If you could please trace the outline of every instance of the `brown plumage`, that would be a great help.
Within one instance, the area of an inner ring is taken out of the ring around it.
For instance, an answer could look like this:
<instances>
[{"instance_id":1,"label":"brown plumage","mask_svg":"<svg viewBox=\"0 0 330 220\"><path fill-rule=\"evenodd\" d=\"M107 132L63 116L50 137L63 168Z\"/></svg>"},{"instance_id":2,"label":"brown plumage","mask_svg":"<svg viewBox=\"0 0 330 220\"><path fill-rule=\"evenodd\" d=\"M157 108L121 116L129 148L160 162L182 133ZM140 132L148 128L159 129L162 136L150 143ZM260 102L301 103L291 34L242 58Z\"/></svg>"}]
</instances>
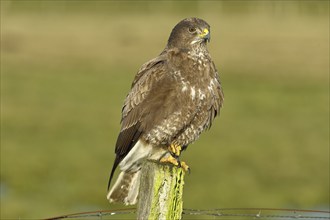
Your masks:
<instances>
[{"instance_id":1,"label":"brown plumage","mask_svg":"<svg viewBox=\"0 0 330 220\"><path fill-rule=\"evenodd\" d=\"M139 173L142 161L147 158L152 159L159 159L168 153L167 147L172 144L180 145L184 148L197 139L204 130L210 127L214 118L218 115L224 99L219 76L215 66L208 52L206 45L210 38L210 27L204 20L196 18L188 18L181 21L173 28L166 47L159 56L142 65L132 84L131 90L125 100L122 110L121 130L117 140L115 151L116 157L110 176L108 187L118 164L122 171L107 197L111 202L122 202L126 204L135 204L138 195L139 179Z\"/></svg>"}]
</instances>

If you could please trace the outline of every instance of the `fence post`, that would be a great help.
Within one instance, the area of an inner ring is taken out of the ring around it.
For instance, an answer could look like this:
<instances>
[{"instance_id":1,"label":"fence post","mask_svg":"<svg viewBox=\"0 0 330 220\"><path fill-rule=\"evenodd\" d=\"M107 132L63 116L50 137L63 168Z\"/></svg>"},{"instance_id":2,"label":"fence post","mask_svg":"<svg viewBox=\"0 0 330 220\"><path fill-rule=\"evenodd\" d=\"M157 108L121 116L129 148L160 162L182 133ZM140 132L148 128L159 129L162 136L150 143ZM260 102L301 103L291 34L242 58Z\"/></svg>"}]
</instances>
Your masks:
<instances>
[{"instance_id":1,"label":"fence post","mask_svg":"<svg viewBox=\"0 0 330 220\"><path fill-rule=\"evenodd\" d=\"M147 161L142 165L140 184L138 204L137 211L137 219L148 219L150 220L159 219L163 220L168 219L178 220L182 218L183 202L182 198L183 194L184 176L185 172L182 168L168 164L160 163L156 161Z\"/></svg>"}]
</instances>

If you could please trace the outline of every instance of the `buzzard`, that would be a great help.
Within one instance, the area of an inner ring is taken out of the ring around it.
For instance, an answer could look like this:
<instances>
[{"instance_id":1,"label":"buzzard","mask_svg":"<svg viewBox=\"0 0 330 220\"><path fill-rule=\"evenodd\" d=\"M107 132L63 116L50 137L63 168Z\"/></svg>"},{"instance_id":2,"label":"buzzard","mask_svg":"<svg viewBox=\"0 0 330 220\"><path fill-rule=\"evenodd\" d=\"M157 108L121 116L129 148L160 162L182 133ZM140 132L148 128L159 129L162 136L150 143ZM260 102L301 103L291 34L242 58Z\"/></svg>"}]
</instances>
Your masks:
<instances>
[{"instance_id":1,"label":"buzzard","mask_svg":"<svg viewBox=\"0 0 330 220\"><path fill-rule=\"evenodd\" d=\"M159 56L142 65L132 84L131 89L126 98L122 110L121 129L116 144L115 150L116 156L109 179L107 199L111 202L122 202L128 206L136 203L138 195L141 165L145 159L159 160L163 162L169 162L187 169L187 165L179 160L180 152L199 137L202 132L211 127L212 122L218 114L223 103L224 97L218 73L207 49L207 43L210 39L210 25L203 20L198 18L186 18L178 23L172 30L166 46ZM113 187L109 190L111 180L115 170L119 164L121 172Z\"/></svg>"}]
</instances>

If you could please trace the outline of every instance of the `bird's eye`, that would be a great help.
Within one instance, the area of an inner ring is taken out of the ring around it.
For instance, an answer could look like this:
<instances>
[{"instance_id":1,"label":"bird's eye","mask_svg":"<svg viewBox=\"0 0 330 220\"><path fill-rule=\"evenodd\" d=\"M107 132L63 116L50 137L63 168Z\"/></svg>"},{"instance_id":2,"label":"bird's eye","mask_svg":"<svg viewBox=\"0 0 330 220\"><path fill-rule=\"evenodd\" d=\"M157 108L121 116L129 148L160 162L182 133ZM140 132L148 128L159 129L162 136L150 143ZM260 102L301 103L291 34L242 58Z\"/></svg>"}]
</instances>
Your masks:
<instances>
[{"instance_id":1,"label":"bird's eye","mask_svg":"<svg viewBox=\"0 0 330 220\"><path fill-rule=\"evenodd\" d=\"M196 32L196 28L192 27L191 27L188 29L190 33L192 33Z\"/></svg>"}]
</instances>

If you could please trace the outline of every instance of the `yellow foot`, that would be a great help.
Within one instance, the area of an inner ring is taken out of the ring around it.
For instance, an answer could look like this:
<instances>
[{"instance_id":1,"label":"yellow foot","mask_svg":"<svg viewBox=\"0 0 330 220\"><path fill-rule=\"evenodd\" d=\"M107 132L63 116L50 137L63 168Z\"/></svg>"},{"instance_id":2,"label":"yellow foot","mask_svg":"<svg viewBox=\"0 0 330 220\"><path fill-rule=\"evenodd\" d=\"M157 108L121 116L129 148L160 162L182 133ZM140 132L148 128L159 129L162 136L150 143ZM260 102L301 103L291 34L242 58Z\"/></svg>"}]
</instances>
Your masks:
<instances>
[{"instance_id":1,"label":"yellow foot","mask_svg":"<svg viewBox=\"0 0 330 220\"><path fill-rule=\"evenodd\" d=\"M171 144L168 148L170 152L174 154L176 156L180 156L180 155L182 148L181 146L175 144Z\"/></svg>"},{"instance_id":2,"label":"yellow foot","mask_svg":"<svg viewBox=\"0 0 330 220\"><path fill-rule=\"evenodd\" d=\"M176 166L180 165L179 164L178 160L176 159L171 155L170 156L161 158L160 161L162 163L170 163Z\"/></svg>"},{"instance_id":3,"label":"yellow foot","mask_svg":"<svg viewBox=\"0 0 330 220\"><path fill-rule=\"evenodd\" d=\"M169 157L164 157L160 159L160 162L163 163L170 163L176 166L177 166L181 167L186 173L188 171L190 174L190 169L188 165L184 162L182 162L178 160L171 155L167 156Z\"/></svg>"}]
</instances>

